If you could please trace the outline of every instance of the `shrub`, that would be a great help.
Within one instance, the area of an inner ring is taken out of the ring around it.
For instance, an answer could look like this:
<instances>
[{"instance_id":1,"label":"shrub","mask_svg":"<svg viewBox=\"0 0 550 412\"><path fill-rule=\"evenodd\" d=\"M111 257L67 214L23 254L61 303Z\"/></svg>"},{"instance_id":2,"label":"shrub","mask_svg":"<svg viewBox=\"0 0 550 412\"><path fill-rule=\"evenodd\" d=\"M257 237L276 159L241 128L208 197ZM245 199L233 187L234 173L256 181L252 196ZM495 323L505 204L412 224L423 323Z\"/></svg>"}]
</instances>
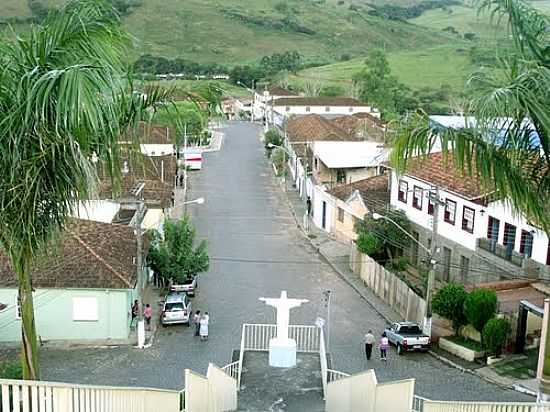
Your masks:
<instances>
[{"instance_id":1,"label":"shrub","mask_svg":"<svg viewBox=\"0 0 550 412\"><path fill-rule=\"evenodd\" d=\"M432 302L432 307L434 312L450 320L454 330L456 336L461 326L462 326L467 322L464 313L464 303L468 295L463 285L454 283L449 283L439 290L437 292L434 296Z\"/></svg>"},{"instance_id":2,"label":"shrub","mask_svg":"<svg viewBox=\"0 0 550 412\"><path fill-rule=\"evenodd\" d=\"M472 325L478 332L482 333L483 329L489 320L495 316L497 307L497 297L494 290L479 288L480 289L475 289L466 297L464 304L464 314L468 323ZM483 333L482 335L482 342L483 340Z\"/></svg>"},{"instance_id":3,"label":"shrub","mask_svg":"<svg viewBox=\"0 0 550 412\"><path fill-rule=\"evenodd\" d=\"M22 367L20 361L8 361L4 362L0 362L0 379L23 379Z\"/></svg>"},{"instance_id":4,"label":"shrub","mask_svg":"<svg viewBox=\"0 0 550 412\"><path fill-rule=\"evenodd\" d=\"M359 235L356 242L358 250L362 253L370 256L377 255L381 250L383 246L378 237L370 233L361 232Z\"/></svg>"},{"instance_id":5,"label":"shrub","mask_svg":"<svg viewBox=\"0 0 550 412\"><path fill-rule=\"evenodd\" d=\"M409 262L408 258L404 256L400 256L400 257L392 259L386 266L390 271L397 272L401 272L405 271L409 263Z\"/></svg>"},{"instance_id":6,"label":"shrub","mask_svg":"<svg viewBox=\"0 0 550 412\"><path fill-rule=\"evenodd\" d=\"M283 143L283 139L279 132L275 129L270 129L265 133L264 138L265 147L267 156L271 158L271 153L273 149L268 146L271 144L277 146L281 146Z\"/></svg>"},{"instance_id":7,"label":"shrub","mask_svg":"<svg viewBox=\"0 0 550 412\"><path fill-rule=\"evenodd\" d=\"M490 354L493 354L498 357L502 353L502 348L506 341L506 339L510 329L510 326L507 320L502 318L493 318L488 321L484 327L482 332L483 344L484 346Z\"/></svg>"},{"instance_id":8,"label":"shrub","mask_svg":"<svg viewBox=\"0 0 550 412\"><path fill-rule=\"evenodd\" d=\"M285 166L286 154L282 149L278 149L276 148L273 152L271 159L273 163L276 167L278 172L278 176L283 176L286 172Z\"/></svg>"}]
</instances>

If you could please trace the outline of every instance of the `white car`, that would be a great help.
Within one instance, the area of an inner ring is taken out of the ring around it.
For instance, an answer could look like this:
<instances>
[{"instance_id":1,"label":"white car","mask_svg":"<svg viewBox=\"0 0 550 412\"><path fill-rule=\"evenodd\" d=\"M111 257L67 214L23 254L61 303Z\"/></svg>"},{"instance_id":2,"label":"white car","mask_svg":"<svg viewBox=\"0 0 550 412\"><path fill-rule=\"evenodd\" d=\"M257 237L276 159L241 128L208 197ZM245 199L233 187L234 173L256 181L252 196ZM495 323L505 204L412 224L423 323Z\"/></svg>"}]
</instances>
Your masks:
<instances>
[{"instance_id":1,"label":"white car","mask_svg":"<svg viewBox=\"0 0 550 412\"><path fill-rule=\"evenodd\" d=\"M191 303L186 294L172 293L166 296L161 315L161 321L162 325L177 324L184 324L189 327L192 310Z\"/></svg>"}]
</instances>

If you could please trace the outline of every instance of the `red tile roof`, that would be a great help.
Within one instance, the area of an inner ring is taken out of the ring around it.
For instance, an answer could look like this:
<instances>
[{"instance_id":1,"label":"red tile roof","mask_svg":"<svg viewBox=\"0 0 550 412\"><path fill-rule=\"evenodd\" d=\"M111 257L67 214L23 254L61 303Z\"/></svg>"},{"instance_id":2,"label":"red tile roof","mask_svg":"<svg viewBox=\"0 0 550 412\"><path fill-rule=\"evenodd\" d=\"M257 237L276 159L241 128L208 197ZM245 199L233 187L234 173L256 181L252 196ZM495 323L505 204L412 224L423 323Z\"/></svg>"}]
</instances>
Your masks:
<instances>
[{"instance_id":1,"label":"red tile roof","mask_svg":"<svg viewBox=\"0 0 550 412\"><path fill-rule=\"evenodd\" d=\"M42 255L38 257L31 271L33 288L90 288L129 289L135 286L137 274L135 260L137 252L137 242L133 227L123 225L102 223L93 221L76 219L69 223L58 244L51 247ZM6 255L0 252L0 287L17 287L16 276Z\"/></svg>"},{"instance_id":2,"label":"red tile roof","mask_svg":"<svg viewBox=\"0 0 550 412\"><path fill-rule=\"evenodd\" d=\"M380 175L360 180L352 183L338 185L329 190L328 193L337 198L345 202L355 191L358 191L363 201L367 208L380 210L382 209L386 209L389 203L390 196L389 187L389 175Z\"/></svg>"},{"instance_id":3,"label":"red tile roof","mask_svg":"<svg viewBox=\"0 0 550 412\"><path fill-rule=\"evenodd\" d=\"M408 166L405 174L437 186L441 189L449 191L460 195L469 200L473 200L489 194L493 190L484 190L481 186L481 182L474 170L472 174L455 169L451 153L448 153L446 157L440 152L431 154L425 158L418 158L410 162Z\"/></svg>"},{"instance_id":4,"label":"red tile roof","mask_svg":"<svg viewBox=\"0 0 550 412\"><path fill-rule=\"evenodd\" d=\"M329 120L317 114L312 114L303 116L294 117L289 120L287 126L287 135L290 142L309 142L325 140L326 141L361 141L361 138L349 134L341 128L336 125Z\"/></svg>"}]
</instances>

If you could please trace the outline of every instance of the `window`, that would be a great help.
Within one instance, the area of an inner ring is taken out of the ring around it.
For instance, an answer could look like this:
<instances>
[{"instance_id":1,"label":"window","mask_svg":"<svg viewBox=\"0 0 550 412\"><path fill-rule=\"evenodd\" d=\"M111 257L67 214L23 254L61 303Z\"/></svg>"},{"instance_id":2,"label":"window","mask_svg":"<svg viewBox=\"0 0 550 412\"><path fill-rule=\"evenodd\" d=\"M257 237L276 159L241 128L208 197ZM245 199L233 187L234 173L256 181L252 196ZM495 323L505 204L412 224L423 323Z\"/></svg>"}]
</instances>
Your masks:
<instances>
[{"instance_id":1,"label":"window","mask_svg":"<svg viewBox=\"0 0 550 412\"><path fill-rule=\"evenodd\" d=\"M506 253L507 257L511 257L513 251L515 246L516 232L516 226L512 225L508 223L505 223L504 227L504 231L503 244L506 248Z\"/></svg>"},{"instance_id":2,"label":"window","mask_svg":"<svg viewBox=\"0 0 550 412\"><path fill-rule=\"evenodd\" d=\"M350 107L349 110L349 112L353 112L354 111L353 107Z\"/></svg>"},{"instance_id":3,"label":"window","mask_svg":"<svg viewBox=\"0 0 550 412\"><path fill-rule=\"evenodd\" d=\"M310 112L310 108L308 105L305 109L306 112Z\"/></svg>"},{"instance_id":4,"label":"window","mask_svg":"<svg viewBox=\"0 0 550 412\"><path fill-rule=\"evenodd\" d=\"M98 305L97 298L93 297L74 297L73 300L73 321L98 321Z\"/></svg>"},{"instance_id":5,"label":"window","mask_svg":"<svg viewBox=\"0 0 550 412\"><path fill-rule=\"evenodd\" d=\"M336 174L336 179L337 183L345 183L346 179L346 175L345 170L339 169L337 169Z\"/></svg>"},{"instance_id":6,"label":"window","mask_svg":"<svg viewBox=\"0 0 550 412\"><path fill-rule=\"evenodd\" d=\"M290 111L290 107L288 106L287 105L285 109L287 113L288 112Z\"/></svg>"},{"instance_id":7,"label":"window","mask_svg":"<svg viewBox=\"0 0 550 412\"><path fill-rule=\"evenodd\" d=\"M470 233L473 233L474 228L475 216L475 210L466 206L464 206L463 210L462 225L462 229Z\"/></svg>"},{"instance_id":8,"label":"window","mask_svg":"<svg viewBox=\"0 0 550 412\"><path fill-rule=\"evenodd\" d=\"M422 210L422 196L423 192L422 188L415 186L414 185L413 196L413 206L417 209Z\"/></svg>"},{"instance_id":9,"label":"window","mask_svg":"<svg viewBox=\"0 0 550 412\"><path fill-rule=\"evenodd\" d=\"M435 204L433 200L435 197L435 193L433 192L429 192L428 197L428 214L434 216Z\"/></svg>"},{"instance_id":10,"label":"window","mask_svg":"<svg viewBox=\"0 0 550 412\"><path fill-rule=\"evenodd\" d=\"M521 254L525 257L531 258L530 257L532 256L533 242L534 239L533 232L529 231L522 230L521 234L520 243L520 254Z\"/></svg>"},{"instance_id":11,"label":"window","mask_svg":"<svg viewBox=\"0 0 550 412\"><path fill-rule=\"evenodd\" d=\"M469 271L470 265L470 259L464 256L461 256L460 271L461 278L464 283L466 279Z\"/></svg>"},{"instance_id":12,"label":"window","mask_svg":"<svg viewBox=\"0 0 550 412\"><path fill-rule=\"evenodd\" d=\"M344 217L345 213L343 209L339 207L338 208L338 213L337 220L342 223L344 222Z\"/></svg>"},{"instance_id":13,"label":"window","mask_svg":"<svg viewBox=\"0 0 550 412\"><path fill-rule=\"evenodd\" d=\"M453 225L455 224L456 212L456 202L448 199L446 199L445 209L444 214L444 218L445 222L446 222Z\"/></svg>"},{"instance_id":14,"label":"window","mask_svg":"<svg viewBox=\"0 0 550 412\"><path fill-rule=\"evenodd\" d=\"M314 159L314 165L315 169L318 169L318 159L316 156Z\"/></svg>"},{"instance_id":15,"label":"window","mask_svg":"<svg viewBox=\"0 0 550 412\"><path fill-rule=\"evenodd\" d=\"M496 243L498 242L499 234L500 221L497 219L491 216L489 216L488 221L487 238L493 242Z\"/></svg>"},{"instance_id":16,"label":"window","mask_svg":"<svg viewBox=\"0 0 550 412\"><path fill-rule=\"evenodd\" d=\"M445 247L443 247L443 279L441 280L448 281L449 281L450 277L451 257L452 252L449 248Z\"/></svg>"},{"instance_id":17,"label":"window","mask_svg":"<svg viewBox=\"0 0 550 412\"><path fill-rule=\"evenodd\" d=\"M326 106L325 108L325 112L330 112L330 106Z\"/></svg>"},{"instance_id":18,"label":"window","mask_svg":"<svg viewBox=\"0 0 550 412\"><path fill-rule=\"evenodd\" d=\"M398 192L398 200L402 202L407 203L408 185L408 183L404 181L400 180L402 181L399 181Z\"/></svg>"}]
</instances>

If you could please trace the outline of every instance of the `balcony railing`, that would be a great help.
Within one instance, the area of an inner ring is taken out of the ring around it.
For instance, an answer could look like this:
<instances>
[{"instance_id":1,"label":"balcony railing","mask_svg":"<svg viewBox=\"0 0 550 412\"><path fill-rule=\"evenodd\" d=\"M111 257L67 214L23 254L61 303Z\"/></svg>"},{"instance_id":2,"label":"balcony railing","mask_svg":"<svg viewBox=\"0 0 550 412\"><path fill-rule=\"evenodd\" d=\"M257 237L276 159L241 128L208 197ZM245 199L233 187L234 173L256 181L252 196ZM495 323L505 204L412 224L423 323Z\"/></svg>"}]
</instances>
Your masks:
<instances>
[{"instance_id":1,"label":"balcony railing","mask_svg":"<svg viewBox=\"0 0 550 412\"><path fill-rule=\"evenodd\" d=\"M478 246L479 248L489 252L500 258L510 262L518 267L522 267L524 258L523 256L515 251L510 247L498 244L495 240L490 239L486 238L479 238L478 241Z\"/></svg>"}]
</instances>

